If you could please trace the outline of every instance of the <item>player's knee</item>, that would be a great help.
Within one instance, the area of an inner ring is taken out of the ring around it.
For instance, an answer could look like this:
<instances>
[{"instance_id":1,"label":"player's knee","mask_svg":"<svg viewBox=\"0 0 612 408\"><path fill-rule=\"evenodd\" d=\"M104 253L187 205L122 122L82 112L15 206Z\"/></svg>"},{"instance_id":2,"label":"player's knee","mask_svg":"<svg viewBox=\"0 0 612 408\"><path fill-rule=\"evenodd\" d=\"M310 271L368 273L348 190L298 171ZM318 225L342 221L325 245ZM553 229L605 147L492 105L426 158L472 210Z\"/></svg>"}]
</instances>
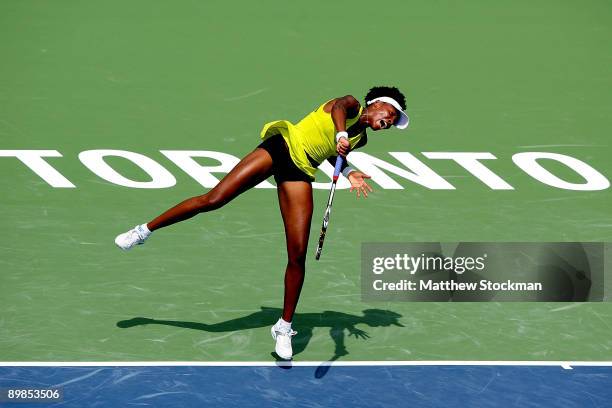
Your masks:
<instances>
[{"instance_id":1,"label":"player's knee","mask_svg":"<svg viewBox=\"0 0 612 408\"><path fill-rule=\"evenodd\" d=\"M204 195L198 197L198 207L200 212L205 212L217 209L223 206L226 202L222 194L212 191Z\"/></svg>"},{"instance_id":2,"label":"player's knee","mask_svg":"<svg viewBox=\"0 0 612 408\"><path fill-rule=\"evenodd\" d=\"M226 201L222 195L218 193L211 193L208 202L209 209L216 209L222 207L225 203Z\"/></svg>"},{"instance_id":3,"label":"player's knee","mask_svg":"<svg viewBox=\"0 0 612 408\"><path fill-rule=\"evenodd\" d=\"M307 246L307 242L305 243L300 243L292 245L289 249L288 254L288 264L298 266L304 267L306 260Z\"/></svg>"},{"instance_id":4,"label":"player's knee","mask_svg":"<svg viewBox=\"0 0 612 408\"><path fill-rule=\"evenodd\" d=\"M288 266L298 267L303 268L305 265L305 256L289 256L288 259Z\"/></svg>"}]
</instances>

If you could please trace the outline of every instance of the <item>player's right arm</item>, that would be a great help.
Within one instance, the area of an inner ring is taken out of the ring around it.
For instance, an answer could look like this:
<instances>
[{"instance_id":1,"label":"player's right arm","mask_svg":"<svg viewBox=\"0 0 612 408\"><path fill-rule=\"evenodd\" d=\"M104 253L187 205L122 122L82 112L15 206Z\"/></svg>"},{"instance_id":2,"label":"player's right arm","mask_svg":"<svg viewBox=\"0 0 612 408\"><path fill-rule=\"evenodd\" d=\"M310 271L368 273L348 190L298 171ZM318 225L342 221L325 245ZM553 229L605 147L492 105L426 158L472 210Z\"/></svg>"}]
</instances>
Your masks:
<instances>
[{"instance_id":1,"label":"player's right arm","mask_svg":"<svg viewBox=\"0 0 612 408\"><path fill-rule=\"evenodd\" d=\"M340 132L346 132L346 119L355 117L359 112L360 105L357 99L351 95L346 95L335 100L331 110L331 115L336 131L336 135ZM336 139L337 145L337 152L345 157L348 153L350 145L347 137L341 137Z\"/></svg>"}]
</instances>

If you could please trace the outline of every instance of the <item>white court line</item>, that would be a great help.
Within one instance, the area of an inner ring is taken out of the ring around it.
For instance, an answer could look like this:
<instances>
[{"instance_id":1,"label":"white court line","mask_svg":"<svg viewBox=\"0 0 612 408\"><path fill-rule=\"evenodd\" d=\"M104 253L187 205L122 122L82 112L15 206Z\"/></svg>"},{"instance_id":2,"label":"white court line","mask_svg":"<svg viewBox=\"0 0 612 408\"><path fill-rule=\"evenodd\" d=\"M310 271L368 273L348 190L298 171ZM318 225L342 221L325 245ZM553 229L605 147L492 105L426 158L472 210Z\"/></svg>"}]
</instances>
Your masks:
<instances>
[{"instance_id":1,"label":"white court line","mask_svg":"<svg viewBox=\"0 0 612 408\"><path fill-rule=\"evenodd\" d=\"M606 145L602 145L580 144L546 144L544 145L524 145L518 146L516 147L523 148L533 148L552 147L607 147Z\"/></svg>"},{"instance_id":2,"label":"white court line","mask_svg":"<svg viewBox=\"0 0 612 408\"><path fill-rule=\"evenodd\" d=\"M97 361L85 362L81 361L43 362L0 362L0 367L164 367L168 366L207 367L257 367L280 366L312 367L323 366L555 366L567 369L577 366L591 366L612 367L612 361L516 361L504 360L500 361L456 360L446 361L440 360L432 361L302 361L280 361L276 362L266 361L254 361L250 362L236 361L144 361Z\"/></svg>"}]
</instances>

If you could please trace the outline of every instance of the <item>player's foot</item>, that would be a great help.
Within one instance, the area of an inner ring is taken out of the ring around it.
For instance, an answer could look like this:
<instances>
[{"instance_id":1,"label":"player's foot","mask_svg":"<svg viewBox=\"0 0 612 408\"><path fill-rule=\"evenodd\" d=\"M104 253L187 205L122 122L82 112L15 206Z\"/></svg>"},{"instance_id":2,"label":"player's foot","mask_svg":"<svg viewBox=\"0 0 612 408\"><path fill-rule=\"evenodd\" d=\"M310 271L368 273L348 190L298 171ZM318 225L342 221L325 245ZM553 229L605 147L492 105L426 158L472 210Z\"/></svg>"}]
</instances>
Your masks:
<instances>
[{"instance_id":1,"label":"player's foot","mask_svg":"<svg viewBox=\"0 0 612 408\"><path fill-rule=\"evenodd\" d=\"M127 250L131 249L134 245L141 245L147 240L151 233L146 226L146 224L136 226L130 230L117 236L115 240L116 245L123 250Z\"/></svg>"},{"instance_id":2,"label":"player's foot","mask_svg":"<svg viewBox=\"0 0 612 408\"><path fill-rule=\"evenodd\" d=\"M283 359L288 360L292 360L292 349L291 338L297 334L297 331L295 331L290 328L284 328L280 327L277 322L271 329L271 333L273 338L276 342L275 351L278 356Z\"/></svg>"}]
</instances>

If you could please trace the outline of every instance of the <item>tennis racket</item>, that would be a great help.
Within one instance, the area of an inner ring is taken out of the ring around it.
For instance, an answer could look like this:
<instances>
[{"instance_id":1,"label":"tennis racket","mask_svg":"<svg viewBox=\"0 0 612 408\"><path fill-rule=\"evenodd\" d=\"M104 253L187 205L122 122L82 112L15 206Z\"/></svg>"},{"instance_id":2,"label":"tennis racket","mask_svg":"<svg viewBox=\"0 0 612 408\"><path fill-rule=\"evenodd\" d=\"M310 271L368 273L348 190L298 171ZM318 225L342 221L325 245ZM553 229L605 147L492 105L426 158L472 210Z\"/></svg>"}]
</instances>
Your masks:
<instances>
[{"instance_id":1,"label":"tennis racket","mask_svg":"<svg viewBox=\"0 0 612 408\"><path fill-rule=\"evenodd\" d=\"M340 155L338 155L336 160L332 183L328 200L327 205L324 216L320 235L315 257L317 261L320 258L327 229L328 227L331 211L336 185L344 160L344 158Z\"/></svg>"}]
</instances>

